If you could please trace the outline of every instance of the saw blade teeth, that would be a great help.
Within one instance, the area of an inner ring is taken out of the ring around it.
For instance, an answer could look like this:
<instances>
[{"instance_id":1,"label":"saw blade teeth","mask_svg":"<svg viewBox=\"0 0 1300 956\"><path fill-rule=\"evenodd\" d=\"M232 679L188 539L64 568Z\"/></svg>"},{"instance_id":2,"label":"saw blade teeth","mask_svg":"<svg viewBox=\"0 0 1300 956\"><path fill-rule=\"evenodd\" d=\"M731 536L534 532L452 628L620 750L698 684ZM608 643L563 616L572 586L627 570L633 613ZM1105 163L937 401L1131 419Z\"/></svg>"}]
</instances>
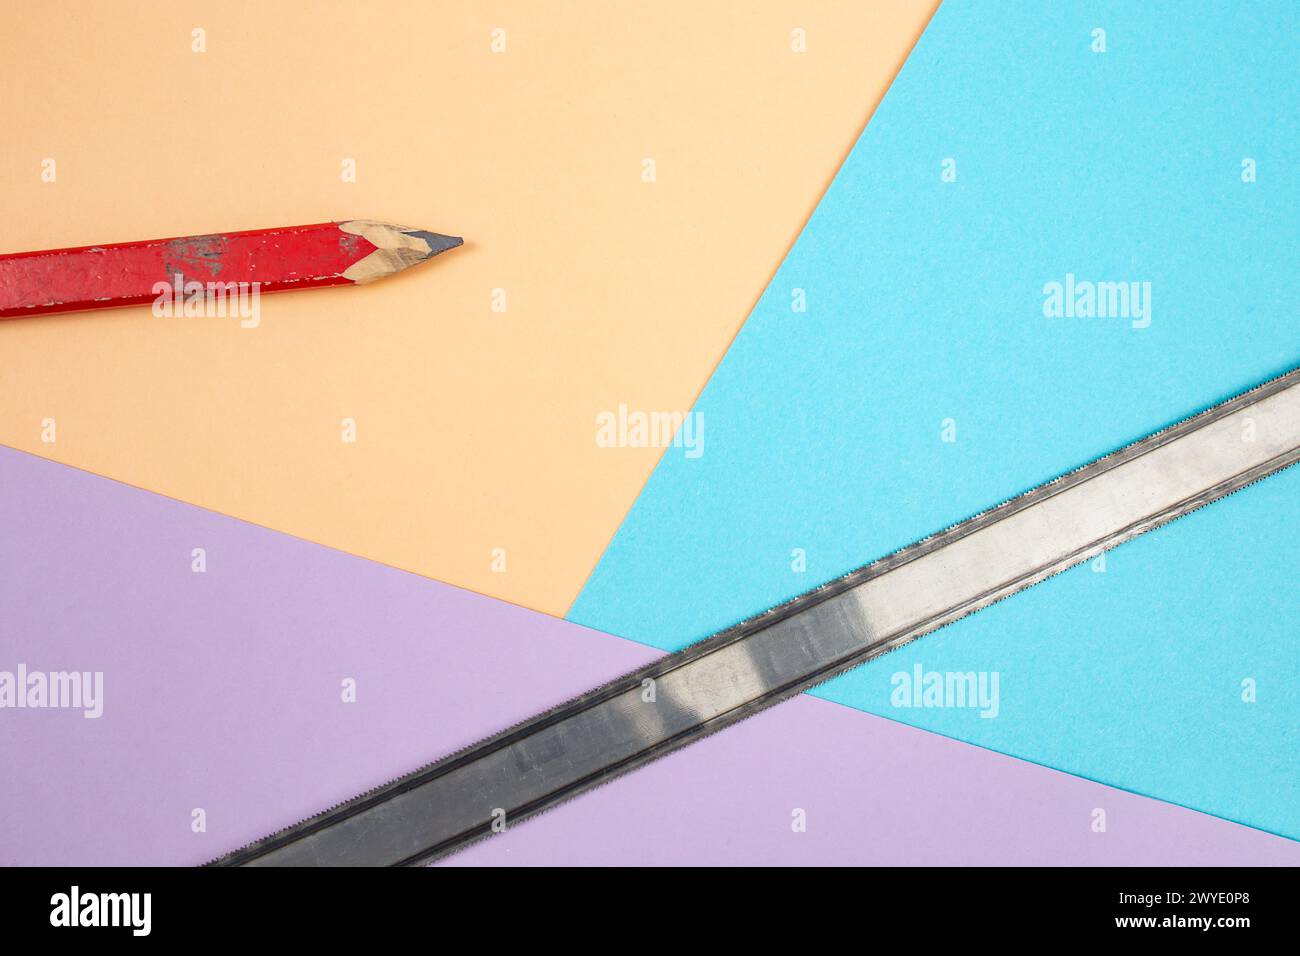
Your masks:
<instances>
[{"instance_id":1,"label":"saw blade teeth","mask_svg":"<svg viewBox=\"0 0 1300 956\"><path fill-rule=\"evenodd\" d=\"M1300 462L1300 369L1295 369L1159 430L682 649L213 861L209 865L323 861L406 864L438 859L492 834L485 818L485 800L509 807L508 826L529 819L605 782L1026 590L1147 532L1183 517ZM1246 409L1282 437L1258 447L1240 441L1226 453L1220 443L1229 419ZM647 721L633 698L648 679L670 705ZM396 814L370 813L392 801L403 801Z\"/></svg>"}]
</instances>

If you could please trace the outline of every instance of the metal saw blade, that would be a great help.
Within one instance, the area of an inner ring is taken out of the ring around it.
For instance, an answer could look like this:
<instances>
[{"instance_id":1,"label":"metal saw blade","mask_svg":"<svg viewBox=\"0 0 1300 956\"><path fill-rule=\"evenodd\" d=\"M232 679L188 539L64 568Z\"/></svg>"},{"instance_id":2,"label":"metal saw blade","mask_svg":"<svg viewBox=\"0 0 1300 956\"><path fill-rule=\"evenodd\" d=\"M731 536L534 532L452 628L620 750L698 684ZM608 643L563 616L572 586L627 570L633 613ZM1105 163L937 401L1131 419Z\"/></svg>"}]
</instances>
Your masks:
<instances>
[{"instance_id":1,"label":"metal saw blade","mask_svg":"<svg viewBox=\"0 0 1300 956\"><path fill-rule=\"evenodd\" d=\"M943 531L463 750L214 861L215 865L410 865L434 860L701 738L1230 493L1300 461L1300 369L1296 369Z\"/></svg>"}]
</instances>

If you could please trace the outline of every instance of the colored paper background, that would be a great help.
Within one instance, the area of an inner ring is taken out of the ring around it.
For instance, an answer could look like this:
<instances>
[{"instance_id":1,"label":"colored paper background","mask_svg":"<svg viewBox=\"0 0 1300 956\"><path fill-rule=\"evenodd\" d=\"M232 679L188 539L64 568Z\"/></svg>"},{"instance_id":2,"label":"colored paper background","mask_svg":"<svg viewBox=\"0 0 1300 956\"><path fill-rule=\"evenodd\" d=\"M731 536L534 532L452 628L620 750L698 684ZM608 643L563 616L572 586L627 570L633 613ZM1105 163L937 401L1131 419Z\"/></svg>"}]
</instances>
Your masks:
<instances>
[{"instance_id":1,"label":"colored paper background","mask_svg":"<svg viewBox=\"0 0 1300 956\"><path fill-rule=\"evenodd\" d=\"M0 148L0 251L369 215L468 235L467 248L380 286L268 298L261 329L151 319L145 311L0 324L0 442L544 611L563 612L658 456L658 450L596 447L593 416L614 408L685 409L928 17L933 3L552 5L315 4L310 12L248 3L147 5L132 19L92 3L59 2L25 14L0 33L6 137ZM571 615L660 648L679 646L1296 362L1287 277L1296 273L1295 146L1280 118L1295 114L1292 7L1057 5L949 2L698 405L709 421L703 459L665 458ZM125 718L97 741L82 721L4 725L32 790L5 795L9 851L33 862L198 862L629 667L644 650L404 575L335 554L319 570L300 540L243 537L238 570L208 599L172 604L186 562L131 538L135 511L107 495L109 532L91 541L87 516L61 499L8 499L4 653L77 665L101 651L129 688ZM1297 779L1293 473L1116 554L1104 575L1076 571L823 689L838 701L1296 837ZM1292 844L806 699L682 755L662 804L640 786L666 787L667 762L589 798L597 843L576 845L573 858L595 861L629 845L628 812L646 827L676 807L711 806L654 859L807 860L900 860L923 820L846 821L794 848L757 801L726 831L718 767L754 767L728 784L785 798L793 781L817 781L821 806L883 797L879 779L836 773L856 747L909 776L887 782L948 822L980 817L997 839L941 838L982 862L1262 862L1286 859ZM1065 275L1153 282L1152 327L1040 321L1040 284ZM929 669L1003 669L1003 715L886 709L889 675L917 661ZM918 801L937 777L911 751L962 761L992 782L960 808ZM384 703L360 720L336 708L338 674L353 669ZM580 825L573 806L548 815L514 859L530 860ZM1099 802L1125 807L1109 844L1081 842L1078 812ZM1033 805L1005 796L1032 778L1045 795L1033 829L1007 832ZM207 841L187 830L193 790L218 809ZM828 726L820 756L795 759L811 726ZM510 843L494 840L474 860L508 859ZM358 419L358 444L339 442L340 418ZM1261 698L1244 706L1239 681L1254 676ZM1105 55L1087 48L1097 25L1109 31ZM188 555L187 536L145 526ZM430 671L454 677L426 702ZM1239 179L1246 156L1259 160L1258 182ZM808 30L808 53L791 51L793 28ZM807 293L808 313L790 313L792 289ZM345 157L357 160L358 182L339 181ZM793 548L807 551L808 571L791 574ZM58 442L41 441L43 419L58 420ZM521 649L509 628L546 635ZM507 52L490 52L496 26L507 30ZM53 157L58 181L41 182L41 160ZM657 182L641 181L643 158L656 159ZM509 554L505 573L490 570L493 548ZM508 312L489 309L496 288L507 290ZM959 440L937 441L950 416Z\"/></svg>"},{"instance_id":2,"label":"colored paper background","mask_svg":"<svg viewBox=\"0 0 1300 956\"><path fill-rule=\"evenodd\" d=\"M102 716L61 709L0 710L0 864L198 864L472 742L652 659L657 653L637 644L183 504L12 450L0 448L0 633L5 637L3 669L103 671ZM817 700L801 697L452 858L455 863L1141 863L1300 864L1300 844L1084 781ZM192 571L195 547L206 549L206 571ZM345 678L355 680L355 703L342 701ZM806 832L791 829L796 808L806 813ZM1106 811L1106 832L1092 831L1097 809ZM205 830L193 829L194 810L203 809Z\"/></svg>"},{"instance_id":3,"label":"colored paper background","mask_svg":"<svg viewBox=\"0 0 1300 956\"><path fill-rule=\"evenodd\" d=\"M1295 135L1283 118L1300 112L1294 50L1300 17L1294 4L1161 4L944 4L695 406L709 439L704 456L665 455L569 615L573 621L673 650L918 539L1300 363L1293 290L1300 225ZM1101 575L1078 569L820 688L819 695L1001 751L1298 838L1300 830L1300 658L1297 654L1297 472L1272 479L1115 552ZM1001 672L1003 713L985 721L969 710L910 710L890 706L891 675L920 663L926 670ZM1082 280L1151 282L1151 321L1045 318L1043 287L1072 273ZM1107 52L1092 52L1093 29L1106 29ZM1255 704L1241 700L1247 678L1260 688ZM1257 162L1257 181L1244 181L1243 158ZM943 180L944 160L956 160L956 181ZM796 289L805 292L807 312L792 311Z\"/></svg>"},{"instance_id":4,"label":"colored paper background","mask_svg":"<svg viewBox=\"0 0 1300 956\"><path fill-rule=\"evenodd\" d=\"M466 236L466 246L425 267L373 286L266 297L257 330L220 320L153 319L148 309L0 324L0 442L332 546L555 614L566 611L658 458L657 448L597 448L595 416L606 409L686 410L926 23L936 0L888 0L858 5L787 2L475 2L144 2L131 7L57 0L8 18L1 34L0 251L10 252L352 218L380 219ZM357 443L342 443L341 419L356 419ZM807 53L792 51L792 30L806 30ZM205 30L206 53L192 53L192 30ZM56 182L40 180L45 158L56 160ZM356 160L356 183L342 182L344 159ZM55 419L57 442L42 442L44 419ZM642 181L644 158L656 161L656 182ZM506 312L492 312L494 289L505 289ZM493 571L493 549L505 549L506 571ZM505 52L492 53L494 29L504 29Z\"/></svg>"}]
</instances>

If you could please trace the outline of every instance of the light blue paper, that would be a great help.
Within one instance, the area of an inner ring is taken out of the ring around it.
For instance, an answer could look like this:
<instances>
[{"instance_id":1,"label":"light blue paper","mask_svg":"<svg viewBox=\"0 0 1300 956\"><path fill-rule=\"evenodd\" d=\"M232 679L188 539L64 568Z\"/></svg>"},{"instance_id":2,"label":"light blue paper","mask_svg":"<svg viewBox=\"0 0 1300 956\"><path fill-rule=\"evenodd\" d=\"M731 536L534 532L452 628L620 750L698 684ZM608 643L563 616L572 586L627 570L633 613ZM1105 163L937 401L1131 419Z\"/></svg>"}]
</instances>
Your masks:
<instances>
[{"instance_id":1,"label":"light blue paper","mask_svg":"<svg viewBox=\"0 0 1300 956\"><path fill-rule=\"evenodd\" d=\"M682 647L1300 363L1297 39L1300 5L1281 3L970 3L946 0L696 405L709 441L698 459L669 448L572 609L570 619L668 650ZM1064 770L1300 839L1300 546L1297 542L1300 472L1293 470L1115 551L1103 573L1079 568L819 688L820 696ZM892 706L891 677L920 663L924 671L999 672L1001 704L995 719L968 710ZM1045 317L1045 287L1076 281L1150 284L1149 313L1109 318ZM945 159L955 160L956 181L944 181Z\"/></svg>"}]
</instances>

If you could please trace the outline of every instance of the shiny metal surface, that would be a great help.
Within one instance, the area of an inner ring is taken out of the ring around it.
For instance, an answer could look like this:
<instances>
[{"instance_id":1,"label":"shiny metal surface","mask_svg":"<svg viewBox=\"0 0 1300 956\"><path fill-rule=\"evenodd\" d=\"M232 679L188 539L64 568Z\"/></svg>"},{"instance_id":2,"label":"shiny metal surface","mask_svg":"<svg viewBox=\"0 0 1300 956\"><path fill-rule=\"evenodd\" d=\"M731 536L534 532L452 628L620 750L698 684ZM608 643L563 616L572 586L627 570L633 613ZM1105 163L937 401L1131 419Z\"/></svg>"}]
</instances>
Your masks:
<instances>
[{"instance_id":1,"label":"shiny metal surface","mask_svg":"<svg viewBox=\"0 0 1300 956\"><path fill-rule=\"evenodd\" d=\"M426 862L500 829L760 710L1300 460L1300 370L1296 370L765 613L463 751L215 862L225 865L390 865Z\"/></svg>"}]
</instances>

